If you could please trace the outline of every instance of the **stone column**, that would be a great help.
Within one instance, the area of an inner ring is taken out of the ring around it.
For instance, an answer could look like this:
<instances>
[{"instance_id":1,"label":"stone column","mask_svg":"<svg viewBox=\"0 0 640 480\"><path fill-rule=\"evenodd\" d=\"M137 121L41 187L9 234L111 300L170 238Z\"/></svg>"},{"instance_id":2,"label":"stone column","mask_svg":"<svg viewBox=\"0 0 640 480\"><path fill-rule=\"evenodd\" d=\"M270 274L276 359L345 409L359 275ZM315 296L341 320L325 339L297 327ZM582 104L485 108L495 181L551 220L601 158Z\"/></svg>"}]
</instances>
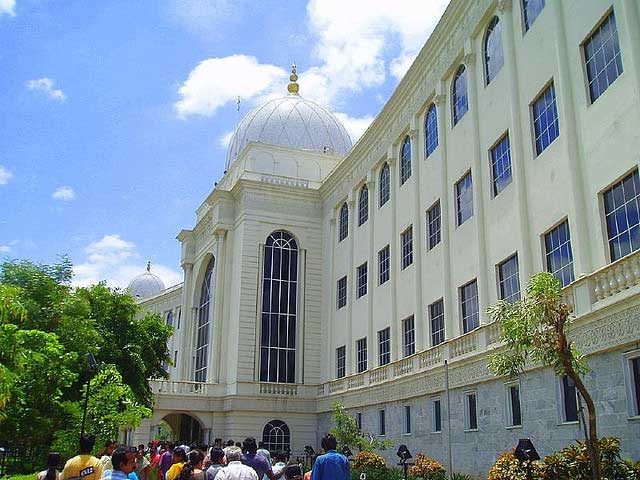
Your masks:
<instances>
[{"instance_id":1,"label":"stone column","mask_svg":"<svg viewBox=\"0 0 640 480\"><path fill-rule=\"evenodd\" d=\"M354 192L350 191L347 200L348 213L348 252L347 263L348 267L347 276L347 295L346 316L347 330L346 367L346 374L348 375L357 371L355 367L356 358L355 353L355 345L353 335L353 304L355 297L354 293L356 284L354 265L354 249L355 219L356 213L354 207Z\"/></svg>"},{"instance_id":2,"label":"stone column","mask_svg":"<svg viewBox=\"0 0 640 480\"><path fill-rule=\"evenodd\" d=\"M333 344L333 325L335 321L336 307L337 302L336 293L335 262L335 247L337 239L335 210L332 217L328 220L328 239L330 264L330 268L328 286L328 298L331 299L327 307L327 357L328 361L323 363L329 366L324 380L328 381L332 379L336 372L336 345Z\"/></svg>"},{"instance_id":3,"label":"stone column","mask_svg":"<svg viewBox=\"0 0 640 480\"><path fill-rule=\"evenodd\" d=\"M627 32L628 38L628 48L626 51L621 44L621 50L623 50L623 68L627 69L629 64L631 64L631 70L635 79L635 86L640 97L640 30L637 25L640 25L640 7L637 0L622 0L622 15L618 15L618 10L616 10L616 20L617 24L623 23ZM630 63L627 59L631 59Z\"/></svg>"},{"instance_id":4,"label":"stone column","mask_svg":"<svg viewBox=\"0 0 640 480\"><path fill-rule=\"evenodd\" d=\"M366 184L368 191L368 210L369 248L367 286L368 297L367 312L367 333L368 355L370 356L369 363L370 368L378 363L372 361L375 359L376 345L376 341L373 323L373 318L374 296L376 291L377 279L376 274L377 270L376 265L376 253L374 241L375 225L375 219L377 208L374 208L376 204L376 184L375 180L376 176L375 172L370 171L366 180Z\"/></svg>"},{"instance_id":5,"label":"stone column","mask_svg":"<svg viewBox=\"0 0 640 480\"><path fill-rule=\"evenodd\" d=\"M396 163L396 150L392 145L387 152L387 162L389 166L390 176L390 199L389 201L392 214L392 230L389 261L390 265L390 278L392 289L392 306L391 310L392 314L391 323L391 362L400 358L401 345L401 331L398 318L397 299L397 292L400 287L397 280L400 272L400 264L399 260L400 254L398 247L399 228L397 222L397 197L399 192L398 177L395 169Z\"/></svg>"},{"instance_id":6,"label":"stone column","mask_svg":"<svg viewBox=\"0 0 640 480\"><path fill-rule=\"evenodd\" d=\"M559 118L560 136L557 141L564 137L569 170L573 174L568 177L567 182L572 194L572 203L569 207L569 223L574 263L574 272L576 278L593 271L591 244L591 239L595 238L592 225L588 222L585 212L596 198L587 198L585 186L585 174L581 163L582 151L581 130L576 128L577 122L575 110L575 99L569 66L575 55L569 56L568 51L563 8L560 2L549 2L550 12L555 24L555 34L557 38L555 43L557 68L557 76L554 81Z\"/></svg>"},{"instance_id":7,"label":"stone column","mask_svg":"<svg viewBox=\"0 0 640 480\"><path fill-rule=\"evenodd\" d=\"M223 228L219 228L214 231L214 235L216 239L215 256L215 263L213 284L214 288L213 297L214 301L210 313L211 322L210 339L210 354L208 359L207 372L207 381L211 383L217 383L220 381L221 343L221 338L224 334L223 305L226 295L225 286L229 283L225 281L226 245L226 236L227 230Z\"/></svg>"},{"instance_id":8,"label":"stone column","mask_svg":"<svg viewBox=\"0 0 640 480\"><path fill-rule=\"evenodd\" d=\"M522 107L520 103L518 70L514 44L515 40L513 21L512 0L501 0L498 4L500 16L500 21L503 25L503 42L505 63L504 68L509 81L509 111L511 127L508 132L509 136L511 156L511 163L516 191L519 225L522 238L521 247L518 251L518 257L519 275L521 287L526 283L533 272L533 262L532 257L533 253L528 202L528 197L523 145L521 115Z\"/></svg>"},{"instance_id":9,"label":"stone column","mask_svg":"<svg viewBox=\"0 0 640 480\"><path fill-rule=\"evenodd\" d=\"M465 49L464 61L468 75L468 84L469 114L471 115L473 152L472 171L474 214L476 225L476 234L478 265L478 273L477 280L480 324L486 323L486 310L488 306L488 279L491 269L489 265L490 260L487 254L486 243L484 207L484 189L485 177L482 172L482 158L485 158L481 150L479 127L477 66L473 42L469 41ZM460 323L461 332L463 327Z\"/></svg>"},{"instance_id":10,"label":"stone column","mask_svg":"<svg viewBox=\"0 0 640 480\"><path fill-rule=\"evenodd\" d=\"M190 333L192 330L192 317L190 314L192 300L193 278L193 262L183 262L182 266L184 273L184 278L182 298L182 309L183 317L181 320L181 330L179 340L178 363L179 363L177 380L190 380L189 369L189 360L191 353Z\"/></svg>"},{"instance_id":11,"label":"stone column","mask_svg":"<svg viewBox=\"0 0 640 480\"><path fill-rule=\"evenodd\" d=\"M414 178L414 209L413 232L414 253L415 269L414 268L415 278L414 283L415 289L414 329L415 347L416 352L423 350L428 344L428 329L425 323L425 318L423 314L423 305L422 294L423 290L422 265L422 254L425 247L425 237L424 230L425 220L421 197L421 182L420 173L421 163L424 158L422 154L424 151L422 147L423 142L420 142L420 130L416 124L416 120L414 117L409 135L411 144L412 170L412 175Z\"/></svg>"}]
</instances>

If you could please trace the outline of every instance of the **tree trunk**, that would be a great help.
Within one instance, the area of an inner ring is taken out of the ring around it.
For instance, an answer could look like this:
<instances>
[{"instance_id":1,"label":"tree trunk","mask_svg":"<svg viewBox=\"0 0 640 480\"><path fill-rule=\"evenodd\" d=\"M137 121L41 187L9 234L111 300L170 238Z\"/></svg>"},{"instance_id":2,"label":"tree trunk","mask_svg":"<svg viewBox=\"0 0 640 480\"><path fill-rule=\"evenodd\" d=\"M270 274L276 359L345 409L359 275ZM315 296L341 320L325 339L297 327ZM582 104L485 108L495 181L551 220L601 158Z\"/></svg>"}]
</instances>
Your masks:
<instances>
[{"instance_id":1,"label":"tree trunk","mask_svg":"<svg viewBox=\"0 0 640 480\"><path fill-rule=\"evenodd\" d=\"M566 374L574 383L579 393L585 401L587 405L588 415L588 436L586 439L590 460L593 480L601 480L601 465L599 441L597 434L595 405L592 398L577 372L575 370L571 361L571 350L565 334L564 327L565 319L563 318L558 324L557 332L558 338L558 349L559 357Z\"/></svg>"}]
</instances>

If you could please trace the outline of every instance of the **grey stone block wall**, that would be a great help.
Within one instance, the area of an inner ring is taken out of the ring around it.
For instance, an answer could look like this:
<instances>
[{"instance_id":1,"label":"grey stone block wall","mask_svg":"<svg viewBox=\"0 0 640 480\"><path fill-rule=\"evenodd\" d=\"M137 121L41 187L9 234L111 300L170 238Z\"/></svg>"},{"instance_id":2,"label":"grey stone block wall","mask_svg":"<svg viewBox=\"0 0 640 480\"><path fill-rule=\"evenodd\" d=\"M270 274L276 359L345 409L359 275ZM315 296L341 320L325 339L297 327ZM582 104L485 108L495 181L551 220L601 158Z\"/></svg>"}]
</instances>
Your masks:
<instances>
[{"instance_id":1,"label":"grey stone block wall","mask_svg":"<svg viewBox=\"0 0 640 480\"><path fill-rule=\"evenodd\" d=\"M451 444L454 470L478 476L485 475L499 454L514 447L520 438L531 438L541 456L547 455L585 436L577 423L561 424L558 405L558 379L551 369L538 369L523 375L519 378L522 416L522 427L507 428L506 378L451 390ZM431 396L413 398L400 402L367 406L350 410L354 414L360 410L363 414L363 431L376 435L379 431L379 410L384 408L386 412L386 435L382 437L394 442L395 447L382 453L389 465L397 463L396 450L398 445L405 443L413 454L423 452L447 465L446 401L445 393L441 391L442 419L442 433L433 433ZM589 357L590 373L583 378L596 403L599 435L620 438L624 458L640 459L640 419L630 419L628 413L628 400L624 375L623 350L616 350ZM464 431L464 393L471 390L477 391L478 431ZM404 405L411 405L412 434L403 434ZM320 435L331 427L331 414L321 414L319 420Z\"/></svg>"}]
</instances>

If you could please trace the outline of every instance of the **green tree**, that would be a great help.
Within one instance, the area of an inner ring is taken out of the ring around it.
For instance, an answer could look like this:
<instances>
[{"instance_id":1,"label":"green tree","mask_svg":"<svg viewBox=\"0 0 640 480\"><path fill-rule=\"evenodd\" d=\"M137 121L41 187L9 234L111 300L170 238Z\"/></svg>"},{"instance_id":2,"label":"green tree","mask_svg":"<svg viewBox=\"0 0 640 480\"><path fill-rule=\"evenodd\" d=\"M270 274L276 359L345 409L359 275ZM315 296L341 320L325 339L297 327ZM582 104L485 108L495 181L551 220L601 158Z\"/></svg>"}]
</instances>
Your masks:
<instances>
[{"instance_id":1,"label":"green tree","mask_svg":"<svg viewBox=\"0 0 640 480\"><path fill-rule=\"evenodd\" d=\"M347 413L342 405L338 402L332 403L332 418L335 426L330 429L330 433L335 436L340 450L345 446L352 448L356 448L360 451L371 451L381 449L385 449L393 445L391 441L381 441L370 435L361 432L358 428L355 418Z\"/></svg>"},{"instance_id":2,"label":"green tree","mask_svg":"<svg viewBox=\"0 0 640 480\"><path fill-rule=\"evenodd\" d=\"M597 432L595 404L581 377L588 369L585 359L577 350L567 335L567 329L572 322L571 307L562 301L560 281L554 275L544 272L532 276L527 285L524 298L520 301L512 303L501 301L489 307L488 314L491 319L499 322L502 330L501 337L507 351L491 355L488 368L496 375L518 376L529 362L552 367L558 376L568 375L586 404L588 413L588 431L586 440L592 467L592 478L597 480L601 479L600 452Z\"/></svg>"}]
</instances>

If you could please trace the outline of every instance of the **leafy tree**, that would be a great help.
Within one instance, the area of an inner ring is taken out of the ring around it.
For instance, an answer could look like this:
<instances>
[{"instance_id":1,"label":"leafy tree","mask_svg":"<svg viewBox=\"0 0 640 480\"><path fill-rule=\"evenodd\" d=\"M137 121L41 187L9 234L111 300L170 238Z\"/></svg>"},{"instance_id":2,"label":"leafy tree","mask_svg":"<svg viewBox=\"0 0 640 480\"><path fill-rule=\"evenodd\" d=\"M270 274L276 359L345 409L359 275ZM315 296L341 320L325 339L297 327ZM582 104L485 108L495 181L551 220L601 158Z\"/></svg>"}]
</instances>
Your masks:
<instances>
[{"instance_id":1,"label":"leafy tree","mask_svg":"<svg viewBox=\"0 0 640 480\"><path fill-rule=\"evenodd\" d=\"M332 418L335 426L330 429L330 433L334 435L337 441L340 450L345 446L352 448L356 448L360 451L371 451L380 449L383 450L393 445L391 441L381 441L368 434L361 432L358 428L355 418L348 414L339 402L332 403Z\"/></svg>"},{"instance_id":2,"label":"leafy tree","mask_svg":"<svg viewBox=\"0 0 640 480\"><path fill-rule=\"evenodd\" d=\"M9 399L16 376L16 372L20 367L21 353L15 340L15 323L23 322L26 317L26 309L20 301L20 289L17 287L0 284L0 420L4 418L4 411L6 403Z\"/></svg>"},{"instance_id":3,"label":"leafy tree","mask_svg":"<svg viewBox=\"0 0 640 480\"><path fill-rule=\"evenodd\" d=\"M585 401L588 412L588 427L587 442L592 469L592 478L596 480L601 478L600 453L597 431L595 406L592 398L581 378L588 370L585 358L577 350L567 335L567 329L572 322L571 307L562 301L560 281L553 275L546 272L533 275L527 285L524 299L513 303L502 301L488 308L488 314L491 319L499 322L502 329L501 338L507 351L490 356L489 368L496 375L518 376L530 361L541 365L553 367L557 376L567 375L574 383L580 395Z\"/></svg>"}]
</instances>

